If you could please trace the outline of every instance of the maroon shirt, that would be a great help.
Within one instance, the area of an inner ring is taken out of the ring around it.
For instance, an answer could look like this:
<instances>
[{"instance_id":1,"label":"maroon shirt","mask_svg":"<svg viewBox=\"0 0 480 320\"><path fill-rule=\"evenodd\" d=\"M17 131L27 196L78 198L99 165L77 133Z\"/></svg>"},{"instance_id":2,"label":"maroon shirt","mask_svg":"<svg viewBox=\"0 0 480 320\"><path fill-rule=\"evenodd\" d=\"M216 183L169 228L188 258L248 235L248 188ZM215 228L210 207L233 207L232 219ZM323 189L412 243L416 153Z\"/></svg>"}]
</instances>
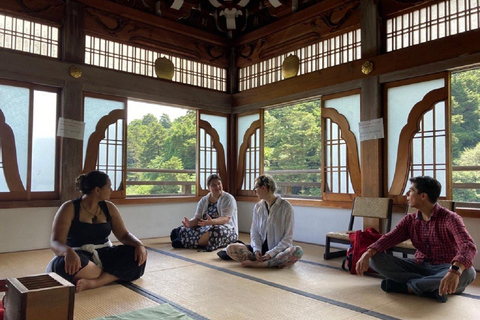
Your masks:
<instances>
[{"instance_id":1,"label":"maroon shirt","mask_svg":"<svg viewBox=\"0 0 480 320\"><path fill-rule=\"evenodd\" d=\"M416 249L415 258L416 263L427 262L433 264L453 263L455 261L462 263L467 269L473 265L473 261L477 251L474 241L466 229L463 220L458 214L436 204L433 210L430 221L423 220L422 215L420 211L406 215L393 230L383 236L377 241L369 247L379 252L386 250L406 240L411 239L413 245Z\"/></svg>"}]
</instances>

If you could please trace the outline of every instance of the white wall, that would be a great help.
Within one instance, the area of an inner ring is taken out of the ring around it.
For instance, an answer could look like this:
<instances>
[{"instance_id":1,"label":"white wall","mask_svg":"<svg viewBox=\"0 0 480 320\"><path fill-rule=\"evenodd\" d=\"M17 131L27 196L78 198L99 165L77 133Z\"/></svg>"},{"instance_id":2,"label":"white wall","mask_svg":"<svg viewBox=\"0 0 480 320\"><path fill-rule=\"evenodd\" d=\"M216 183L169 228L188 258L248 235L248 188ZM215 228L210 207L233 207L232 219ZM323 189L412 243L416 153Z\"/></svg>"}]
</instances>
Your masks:
<instances>
[{"instance_id":1,"label":"white wall","mask_svg":"<svg viewBox=\"0 0 480 320\"><path fill-rule=\"evenodd\" d=\"M57 208L22 208L20 209L0 209L0 253L27 250L48 248L52 222ZM193 217L196 206L196 202L188 203L138 205L120 205L119 209L128 229L139 238L148 238L168 236L173 228L179 226L184 216ZM350 216L350 209L342 209L307 207L294 206L295 218L294 239L298 241L323 245L325 244L325 234L330 231L341 231L347 228ZM251 222L254 203L250 202L238 202L239 228L240 232L249 232ZM480 218L465 218L464 221L470 234L474 239L478 247L480 247ZM392 228L403 217L403 213L394 214ZM474 263L475 269L480 270L480 255L477 255ZM353 229L362 229L362 220L358 218Z\"/></svg>"}]
</instances>

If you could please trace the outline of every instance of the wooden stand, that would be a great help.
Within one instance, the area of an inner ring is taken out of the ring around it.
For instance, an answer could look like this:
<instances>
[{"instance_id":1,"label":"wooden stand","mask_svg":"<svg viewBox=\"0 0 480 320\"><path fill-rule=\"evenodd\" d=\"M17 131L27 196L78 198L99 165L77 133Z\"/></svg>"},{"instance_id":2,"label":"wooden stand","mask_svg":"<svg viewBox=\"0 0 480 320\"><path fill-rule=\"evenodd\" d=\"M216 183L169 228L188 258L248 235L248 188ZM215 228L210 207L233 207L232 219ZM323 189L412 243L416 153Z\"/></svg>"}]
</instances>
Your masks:
<instances>
[{"instance_id":1,"label":"wooden stand","mask_svg":"<svg viewBox=\"0 0 480 320\"><path fill-rule=\"evenodd\" d=\"M44 319L55 320L73 320L74 302L75 289L74 285L59 276L55 273L49 273L17 278L7 278L7 285L8 289L4 298L5 316L5 320L40 320Z\"/></svg>"}]
</instances>

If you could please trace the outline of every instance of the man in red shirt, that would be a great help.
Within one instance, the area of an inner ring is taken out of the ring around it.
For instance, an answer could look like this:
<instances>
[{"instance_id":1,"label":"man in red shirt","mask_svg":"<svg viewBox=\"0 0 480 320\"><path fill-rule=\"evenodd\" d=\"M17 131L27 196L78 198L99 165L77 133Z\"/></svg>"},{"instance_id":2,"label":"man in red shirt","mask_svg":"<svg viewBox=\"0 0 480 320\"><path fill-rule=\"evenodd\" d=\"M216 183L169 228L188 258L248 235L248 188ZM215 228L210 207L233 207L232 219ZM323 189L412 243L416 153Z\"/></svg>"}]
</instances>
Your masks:
<instances>
[{"instance_id":1,"label":"man in red shirt","mask_svg":"<svg viewBox=\"0 0 480 320\"><path fill-rule=\"evenodd\" d=\"M361 276L368 270L369 266L385 277L380 287L386 292L414 293L419 296L431 297L441 302L447 302L447 294L460 294L475 278L476 272L473 266L473 261L477 251L474 241L466 229L462 219L459 215L440 206L436 202L441 192L441 185L436 179L426 176L410 178L411 186L407 194L407 200L409 205L416 208L417 212L406 215L393 230L383 236L373 244L369 246L367 250L358 261L356 265L357 274ZM406 259L387 254L386 250L410 238L416 251L414 259Z\"/></svg>"}]
</instances>

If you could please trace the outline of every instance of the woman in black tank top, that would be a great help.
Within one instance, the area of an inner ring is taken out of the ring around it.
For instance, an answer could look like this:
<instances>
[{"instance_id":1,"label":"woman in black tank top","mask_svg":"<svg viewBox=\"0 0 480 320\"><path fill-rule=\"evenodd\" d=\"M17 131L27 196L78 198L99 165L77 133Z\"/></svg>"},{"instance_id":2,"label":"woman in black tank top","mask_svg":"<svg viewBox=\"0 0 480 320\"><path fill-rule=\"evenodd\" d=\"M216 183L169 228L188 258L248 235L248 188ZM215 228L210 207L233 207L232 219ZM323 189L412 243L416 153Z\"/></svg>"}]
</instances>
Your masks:
<instances>
[{"instance_id":1,"label":"woman in black tank top","mask_svg":"<svg viewBox=\"0 0 480 320\"><path fill-rule=\"evenodd\" d=\"M47 271L53 271L75 284L77 292L102 286L117 280L130 281L137 279L143 275L146 263L146 250L141 241L128 231L117 208L112 202L108 201L112 192L110 179L105 173L98 171L93 171L77 177L77 189L81 191L83 195L75 200L65 202L58 210L54 219L51 240L51 248L56 255L47 268ZM116 237L123 245L113 246L108 238L112 231Z\"/></svg>"}]
</instances>

